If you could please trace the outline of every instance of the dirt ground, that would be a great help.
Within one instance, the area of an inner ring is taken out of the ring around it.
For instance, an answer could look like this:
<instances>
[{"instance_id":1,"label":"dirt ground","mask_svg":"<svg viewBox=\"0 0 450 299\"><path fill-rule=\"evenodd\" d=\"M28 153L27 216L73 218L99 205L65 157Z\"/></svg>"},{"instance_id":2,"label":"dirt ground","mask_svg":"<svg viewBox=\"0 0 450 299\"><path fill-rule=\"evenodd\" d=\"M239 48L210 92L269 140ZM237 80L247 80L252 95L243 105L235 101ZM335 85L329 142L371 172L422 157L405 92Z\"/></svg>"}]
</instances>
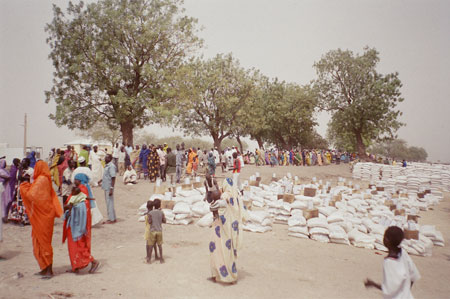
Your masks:
<instances>
[{"instance_id":1,"label":"dirt ground","mask_svg":"<svg viewBox=\"0 0 450 299\"><path fill-rule=\"evenodd\" d=\"M287 226L275 224L272 232L261 234L245 232L243 248L239 252L238 266L239 280L236 285L216 284L206 279L210 276L208 248L210 229L194 225L184 226L165 225L163 229L165 264L154 263L150 265L144 263L145 245L143 238L144 224L137 221L137 208L150 197L154 186L147 181L140 181L136 186L124 186L121 182L116 186L115 205L119 221L112 225L103 225L93 228L92 255L102 263L97 273L89 275L86 268L80 275L66 273L70 268L67 245L62 243L62 220L56 220L53 240L55 277L47 282L32 274L40 270L32 254L31 226L21 227L9 224L4 226L4 240L0 247L0 255L8 259L0 262L0 298L64 298L73 297L96 298L235 298L382 298L382 293L376 290L366 290L362 282L367 276L381 283L383 254L376 251L335 244L325 244L310 240L287 237ZM416 298L448 298L450 294L450 246L434 247L432 257L412 257L423 278L413 286L413 293ZM246 166L241 175L241 181L258 171L267 183L275 171L279 177L289 172L304 179L315 177L336 182L339 176L351 178L349 165L317 167L262 167ZM434 224L442 232L447 244L450 240L450 197L447 193L445 200L431 211L422 212L420 222L424 224ZM106 215L104 195L98 187L93 190L102 213ZM18 279L18 272L24 275Z\"/></svg>"}]
</instances>

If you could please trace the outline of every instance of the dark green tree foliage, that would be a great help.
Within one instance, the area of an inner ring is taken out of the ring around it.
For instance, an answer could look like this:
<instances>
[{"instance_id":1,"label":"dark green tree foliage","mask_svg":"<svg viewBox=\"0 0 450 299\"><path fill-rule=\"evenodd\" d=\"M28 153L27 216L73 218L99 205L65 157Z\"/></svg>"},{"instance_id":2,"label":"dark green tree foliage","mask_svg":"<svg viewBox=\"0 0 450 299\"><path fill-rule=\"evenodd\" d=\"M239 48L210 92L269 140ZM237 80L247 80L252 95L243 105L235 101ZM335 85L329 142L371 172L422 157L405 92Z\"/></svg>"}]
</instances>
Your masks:
<instances>
[{"instance_id":1,"label":"dark green tree foliage","mask_svg":"<svg viewBox=\"0 0 450 299\"><path fill-rule=\"evenodd\" d=\"M388 140L381 142L375 144L370 147L370 152L377 155L381 155L387 157L398 160L402 160L423 162L427 160L428 155L425 149L418 147L413 146L409 147L406 141L401 139L396 139L392 140Z\"/></svg>"},{"instance_id":2,"label":"dark green tree foliage","mask_svg":"<svg viewBox=\"0 0 450 299\"><path fill-rule=\"evenodd\" d=\"M314 64L318 76L314 83L318 94L320 107L332 113L332 118L329 124L337 140L346 144L351 140L361 157L366 156L366 145L372 141L395 137L395 133L402 124L397 119L402 113L396 109L398 103L403 101L400 91L402 85L397 73L382 75L375 70L379 59L378 51L366 47L364 53L355 55L352 51L333 50L324 55L320 61Z\"/></svg>"},{"instance_id":3,"label":"dark green tree foliage","mask_svg":"<svg viewBox=\"0 0 450 299\"><path fill-rule=\"evenodd\" d=\"M75 5L70 1L65 15L57 5L53 7L53 20L45 27L49 36L47 41L51 48L50 58L55 68L53 86L50 91L46 91L46 102L53 100L56 104L56 112L50 116L58 126L66 125L70 128L87 129L98 121L106 122L112 128L120 128L124 141L133 144L133 129L142 127L150 123L157 116L165 116L169 113L162 104L174 96L172 87L173 81L172 75L186 59L190 52L200 46L201 42L196 36L196 20L184 15L184 11L179 8L181 0L103 0L86 5L82 1Z\"/></svg>"},{"instance_id":4,"label":"dark green tree foliage","mask_svg":"<svg viewBox=\"0 0 450 299\"><path fill-rule=\"evenodd\" d=\"M280 82L276 79L271 81L267 80L260 95L261 99L257 103L262 109L256 113L262 113L262 118L259 118L254 121L254 134L266 142L275 145L280 148L289 149L293 147L300 146L304 148L313 144L312 140L316 137L316 133L313 127L317 124L315 120L315 109L317 105L317 100L313 91L307 86L303 87L292 83ZM263 124L257 121L262 119Z\"/></svg>"},{"instance_id":5,"label":"dark green tree foliage","mask_svg":"<svg viewBox=\"0 0 450 299\"><path fill-rule=\"evenodd\" d=\"M212 59L204 61L197 59L188 64L178 72L177 89L178 96L176 101L174 122L176 126L182 128L185 134L195 136L210 135L212 138L216 147L221 148L221 143L224 139L232 136L239 123L239 117L242 116L241 110L251 97L254 86L253 72L244 69L240 66L238 61L230 55L218 55Z\"/></svg>"}]
</instances>

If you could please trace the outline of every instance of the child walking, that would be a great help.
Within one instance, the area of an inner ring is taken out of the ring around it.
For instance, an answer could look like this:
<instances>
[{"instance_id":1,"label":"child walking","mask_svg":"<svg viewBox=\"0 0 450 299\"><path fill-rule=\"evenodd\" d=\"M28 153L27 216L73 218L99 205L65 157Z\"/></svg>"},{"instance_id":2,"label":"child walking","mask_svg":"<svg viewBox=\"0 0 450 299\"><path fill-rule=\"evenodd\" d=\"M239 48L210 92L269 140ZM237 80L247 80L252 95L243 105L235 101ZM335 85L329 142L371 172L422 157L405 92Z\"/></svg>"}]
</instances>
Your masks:
<instances>
[{"instance_id":1,"label":"child walking","mask_svg":"<svg viewBox=\"0 0 450 299\"><path fill-rule=\"evenodd\" d=\"M160 258L160 262L164 263L163 253L162 248L163 241L162 228L162 223L166 223L166 219L164 213L160 210L161 205L161 201L159 199L155 199L153 203L153 208L155 209L150 210L147 216L147 222L150 226L149 234L148 236L147 243L150 247L147 252L150 252L147 256L147 263L151 264L151 259L153 248L157 245L159 249ZM158 259L158 258L155 252L155 258Z\"/></svg>"},{"instance_id":2,"label":"child walking","mask_svg":"<svg viewBox=\"0 0 450 299\"><path fill-rule=\"evenodd\" d=\"M400 245L404 237L404 234L402 229L396 226L392 226L387 228L384 235L383 244L389 249L388 256L384 259L383 266L383 282L381 285L367 278L364 283L366 287L373 287L382 290L384 298L413 298L411 290L413 283L420 279L420 275L414 263L406 251L401 249Z\"/></svg>"},{"instance_id":3,"label":"child walking","mask_svg":"<svg viewBox=\"0 0 450 299\"><path fill-rule=\"evenodd\" d=\"M149 263L150 263L151 257L151 252L150 247L151 249L150 240L150 224L148 220L150 211L152 211L154 207L154 202L150 200L147 203L147 214L145 217L145 223L146 225L144 237L146 241L146 262ZM155 254L155 258L158 259L157 249L156 247L154 248Z\"/></svg>"}]
</instances>

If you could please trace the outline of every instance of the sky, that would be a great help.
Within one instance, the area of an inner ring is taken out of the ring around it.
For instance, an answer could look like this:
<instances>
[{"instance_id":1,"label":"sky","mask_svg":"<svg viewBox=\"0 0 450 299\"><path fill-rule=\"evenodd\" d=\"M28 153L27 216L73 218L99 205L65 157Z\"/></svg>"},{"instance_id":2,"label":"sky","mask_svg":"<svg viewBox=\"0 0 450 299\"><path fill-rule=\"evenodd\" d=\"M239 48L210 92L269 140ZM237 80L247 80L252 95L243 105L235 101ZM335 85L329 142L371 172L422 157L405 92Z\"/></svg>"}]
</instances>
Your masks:
<instances>
[{"instance_id":1,"label":"sky","mask_svg":"<svg viewBox=\"0 0 450 299\"><path fill-rule=\"evenodd\" d=\"M375 47L380 53L379 72L385 74L397 71L403 84L401 91L405 101L397 106L403 113L400 120L407 125L398 130L398 136L412 145L424 147L429 155L429 160L450 162L450 33L450 1L378 0L335 1L269 0L186 0L184 6L188 15L196 18L203 29L198 35L204 39L204 47L200 52L206 59L220 53L232 53L245 68L257 68L266 76L305 85L315 78L314 64L328 51L339 48L362 53L364 46ZM45 104L44 91L51 89L53 66L48 57L50 49L46 43L45 24L52 20L52 2L65 9L67 1L0 0L0 143L7 143L12 147L23 147L23 117L26 112L28 116L28 144L43 146L47 149L78 138L74 132L63 127L59 129L47 116L55 110L55 103ZM322 113L317 116L319 134L325 135L329 114ZM182 133L154 125L146 129L161 136Z\"/></svg>"}]
</instances>

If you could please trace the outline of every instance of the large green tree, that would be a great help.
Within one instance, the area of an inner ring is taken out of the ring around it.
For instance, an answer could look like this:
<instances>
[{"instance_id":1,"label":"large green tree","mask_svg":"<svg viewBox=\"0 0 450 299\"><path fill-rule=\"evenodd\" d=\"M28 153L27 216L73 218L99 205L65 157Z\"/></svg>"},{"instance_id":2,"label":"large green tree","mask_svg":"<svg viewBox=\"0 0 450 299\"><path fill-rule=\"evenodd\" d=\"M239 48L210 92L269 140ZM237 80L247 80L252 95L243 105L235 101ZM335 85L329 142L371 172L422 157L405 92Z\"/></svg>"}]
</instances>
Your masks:
<instances>
[{"instance_id":1,"label":"large green tree","mask_svg":"<svg viewBox=\"0 0 450 299\"><path fill-rule=\"evenodd\" d=\"M394 139L392 140L387 140L373 144L370 148L370 152L379 155L395 159L404 159L410 161L418 161L422 162L427 160L428 155L425 149L420 147L412 146L410 147L405 140L399 139Z\"/></svg>"},{"instance_id":2,"label":"large green tree","mask_svg":"<svg viewBox=\"0 0 450 299\"><path fill-rule=\"evenodd\" d=\"M296 146L300 146L305 147L312 144L312 139L316 137L314 127L316 125L315 116L315 109L317 104L317 100L314 91L308 86L302 86L292 83L281 82L276 79L270 80L264 78L262 82L257 86L261 89L256 94L257 98L250 102L251 106L247 111L250 117L243 119L250 137L256 139L260 145L265 142L266 143L275 145L280 148L289 149Z\"/></svg>"},{"instance_id":3,"label":"large green tree","mask_svg":"<svg viewBox=\"0 0 450 299\"><path fill-rule=\"evenodd\" d=\"M214 142L214 146L220 149L222 141L226 138L233 136L239 123L239 117L246 117L242 110L250 99L254 90L255 72L250 70L246 70L240 66L238 61L230 54L226 55L218 55L208 60L197 59L186 65L177 73L177 96L174 107L175 113L174 124L182 129L186 135L200 136L205 135L210 135Z\"/></svg>"},{"instance_id":4,"label":"large green tree","mask_svg":"<svg viewBox=\"0 0 450 299\"><path fill-rule=\"evenodd\" d=\"M395 133L402 124L398 119L401 113L397 108L397 104L403 101L400 91L402 85L397 73L384 75L377 72L376 68L379 61L379 54L375 49L365 48L364 53L360 55L348 50L344 51L339 49L328 52L319 61L314 64L317 74L317 78L314 83L319 99L321 108L332 113L330 126L333 126L332 131L339 135L345 135L342 139L346 141L352 139L355 148L361 157L366 156L366 143L376 140L395 137Z\"/></svg>"},{"instance_id":5,"label":"large green tree","mask_svg":"<svg viewBox=\"0 0 450 299\"><path fill-rule=\"evenodd\" d=\"M65 125L72 129L87 129L98 121L104 121L114 127L120 128L124 142L133 144L133 129L140 128L149 123L157 116L165 115L164 103L173 97L173 75L193 51L201 45L201 41L196 35L196 20L185 15L180 7L182 0L101 0L87 5L82 2L75 4L69 2L66 15L57 5L53 6L53 20L45 27L48 34L47 41L51 48L50 58L55 68L53 86L46 94L46 103L52 100L56 102L56 112L50 116L58 126Z\"/></svg>"}]
</instances>

